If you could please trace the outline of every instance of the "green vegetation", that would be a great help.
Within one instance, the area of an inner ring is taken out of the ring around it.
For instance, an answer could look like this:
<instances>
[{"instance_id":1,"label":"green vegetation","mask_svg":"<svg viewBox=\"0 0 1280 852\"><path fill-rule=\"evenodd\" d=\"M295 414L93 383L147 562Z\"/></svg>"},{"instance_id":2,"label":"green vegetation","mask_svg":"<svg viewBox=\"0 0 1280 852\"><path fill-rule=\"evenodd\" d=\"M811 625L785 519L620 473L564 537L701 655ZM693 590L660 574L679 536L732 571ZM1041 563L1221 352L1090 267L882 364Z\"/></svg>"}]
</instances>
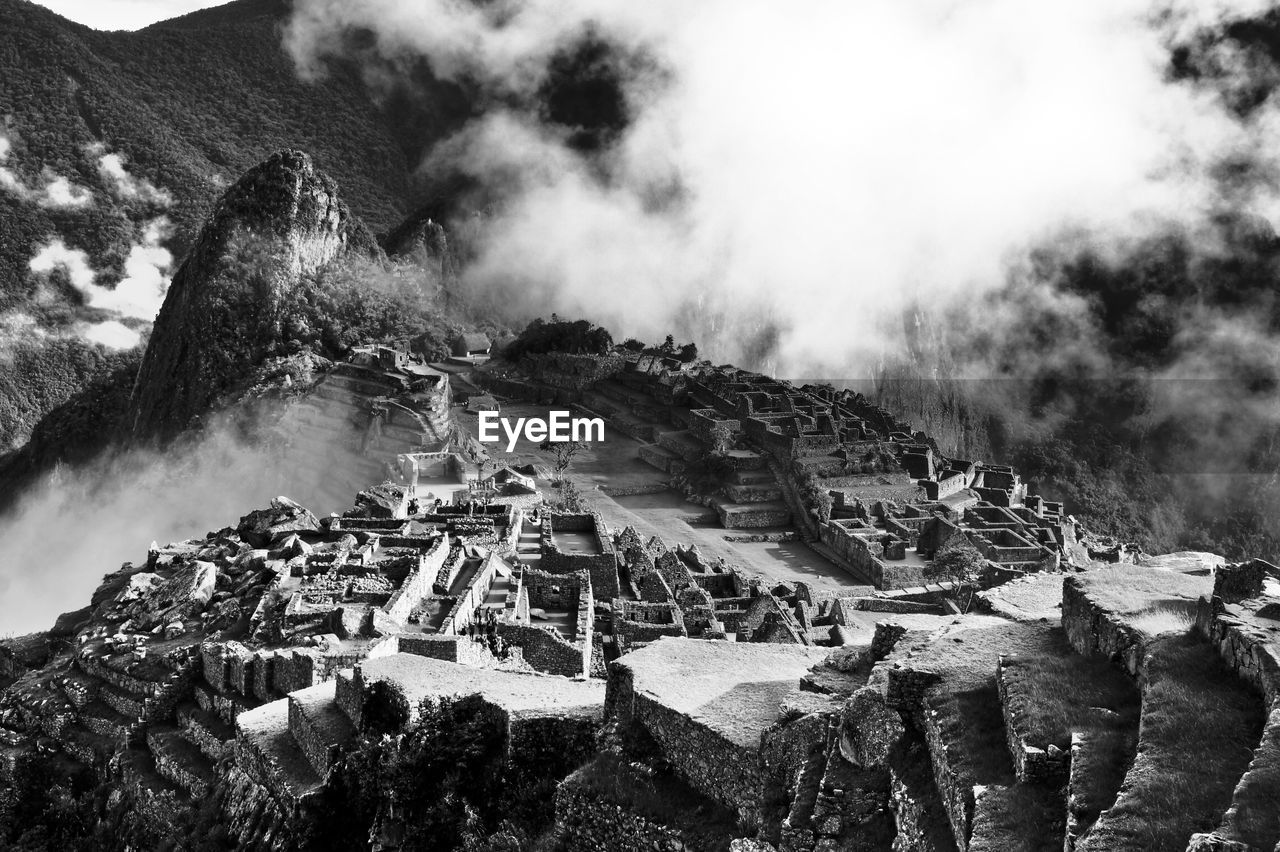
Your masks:
<instances>
[{"instance_id":1,"label":"green vegetation","mask_svg":"<svg viewBox=\"0 0 1280 852\"><path fill-rule=\"evenodd\" d=\"M590 506L575 483L568 479L562 479L552 484L555 492L546 498L546 505L554 511L573 513L581 513L590 511Z\"/></svg>"},{"instance_id":2,"label":"green vegetation","mask_svg":"<svg viewBox=\"0 0 1280 852\"><path fill-rule=\"evenodd\" d=\"M699 356L698 347L692 342L677 346L672 335L667 335L663 343L658 346L651 346L633 338L629 338L619 345L623 350L650 355L658 355L676 358L684 363L690 363L696 361Z\"/></svg>"},{"instance_id":3,"label":"green vegetation","mask_svg":"<svg viewBox=\"0 0 1280 852\"><path fill-rule=\"evenodd\" d=\"M383 733L371 732L363 735L335 769L304 847L319 850L347 850L367 847L373 828L398 835L397 845L404 850L515 850L539 848L536 838L547 830L552 822L555 784L579 763L592 745L590 740L569 748L537 750L535 743L521 743L521 759L507 760L507 729L503 713L477 696L454 699L425 700L405 731L395 732L402 719L388 720Z\"/></svg>"},{"instance_id":4,"label":"green vegetation","mask_svg":"<svg viewBox=\"0 0 1280 852\"><path fill-rule=\"evenodd\" d=\"M94 834L95 816L92 775L86 770L80 769L73 775L66 775L66 764L48 756L25 751L18 759L14 770L12 783L0 790L0 846L6 849L20 849L29 852L54 852L58 850L89 850L102 847L96 845Z\"/></svg>"},{"instance_id":5,"label":"green vegetation","mask_svg":"<svg viewBox=\"0 0 1280 852\"><path fill-rule=\"evenodd\" d=\"M565 482L567 470L571 467L574 458L587 449L587 444L581 441L574 440L568 441L552 441L548 439L539 445L540 450L551 453L553 458L553 469L555 480L561 483Z\"/></svg>"},{"instance_id":6,"label":"green vegetation","mask_svg":"<svg viewBox=\"0 0 1280 852\"><path fill-rule=\"evenodd\" d=\"M0 479L13 487L0 491L0 508L19 495L19 484L58 464L78 464L87 462L107 447L114 433L113 427L124 417L142 353L140 348L121 353L109 354L96 350L104 359L103 365L85 382L83 387L52 407L35 426L27 443L17 452L0 459ZM56 361L37 355L37 363L55 365ZM68 347L73 351L79 351L69 340Z\"/></svg>"},{"instance_id":7,"label":"green vegetation","mask_svg":"<svg viewBox=\"0 0 1280 852\"><path fill-rule=\"evenodd\" d=\"M733 815L726 809L711 801L671 774L657 771L641 764L630 763L617 753L606 751L567 778L564 784L580 788L589 795L620 806L625 810L680 832L690 848L714 850L727 849L729 843L738 833Z\"/></svg>"},{"instance_id":8,"label":"green vegetation","mask_svg":"<svg viewBox=\"0 0 1280 852\"><path fill-rule=\"evenodd\" d=\"M959 599L961 589L968 588L961 607L962 612L967 612L972 604L978 580L986 565L985 560L977 549L964 536L953 536L944 543L928 566L926 574L929 578L953 582Z\"/></svg>"},{"instance_id":9,"label":"green vegetation","mask_svg":"<svg viewBox=\"0 0 1280 852\"><path fill-rule=\"evenodd\" d=\"M797 490L805 506L815 517L820 524L829 520L833 506L833 500L828 489L822 484L821 479L810 470L797 467L796 478Z\"/></svg>"},{"instance_id":10,"label":"green vegetation","mask_svg":"<svg viewBox=\"0 0 1280 852\"><path fill-rule=\"evenodd\" d=\"M504 357L513 362L528 354L543 354L553 352L600 355L607 354L613 345L612 338L608 331L585 320L567 321L552 314L550 320L535 319L505 348Z\"/></svg>"},{"instance_id":11,"label":"green vegetation","mask_svg":"<svg viewBox=\"0 0 1280 852\"><path fill-rule=\"evenodd\" d=\"M28 273L28 260L53 236L86 253L103 286L120 280L129 251L154 217L163 213L173 227L163 243L180 262L226 186L275 150L305 148L336 179L353 211L377 231L386 231L432 193L412 172L426 145L455 129L471 111L459 88L420 73L409 83L371 98L358 63L332 63L325 80L302 82L281 45L279 26L288 8L275 0L243 0L217 10L134 32L97 33L23 0L0 1L0 113L12 150L6 165L29 185L40 185L44 174L65 178L93 193L92 205L57 210L0 190L0 315L14 310L34 318L38 328L66 337L52 341L29 331L0 345L0 360L16 355L13 369L0 369L0 454L21 444L40 418L112 372L110 365L91 365L114 358L99 347L66 335L75 319L102 319L84 306L82 297L56 273L49 285L37 285ZM129 174L164 190L172 204L119 192L97 167L102 152L123 154Z\"/></svg>"},{"instance_id":12,"label":"green vegetation","mask_svg":"<svg viewBox=\"0 0 1280 852\"><path fill-rule=\"evenodd\" d=\"M1088 598L1102 609L1125 616L1140 616L1164 612L1189 606L1193 609L1199 598L1212 592L1212 579L1156 568L1146 568L1129 564L1119 564L1084 573L1077 578L1087 590Z\"/></svg>"},{"instance_id":13,"label":"green vegetation","mask_svg":"<svg viewBox=\"0 0 1280 852\"><path fill-rule=\"evenodd\" d=\"M1009 657L1004 660L1003 675L1007 691L1006 708L1017 721L1017 727L1030 745L1042 748L1054 745L1066 752L1070 747L1072 731L1095 733L1136 731L1140 704L1138 690L1125 673L1101 657L1082 657L1075 653L1060 630L1055 629L1051 646L1042 653Z\"/></svg>"},{"instance_id":14,"label":"green vegetation","mask_svg":"<svg viewBox=\"0 0 1280 852\"><path fill-rule=\"evenodd\" d=\"M411 340L414 349L434 361L448 357L450 340L464 328L459 321L450 317L440 303L439 291L429 273L411 264L392 263L389 267L362 257L349 257L287 291L281 301L278 320L280 333L275 354L290 354L305 348L329 358L343 358L352 347L369 343Z\"/></svg>"},{"instance_id":15,"label":"green vegetation","mask_svg":"<svg viewBox=\"0 0 1280 852\"><path fill-rule=\"evenodd\" d=\"M18 344L7 354L0 350L0 453L15 449L35 424L40 415L50 412L55 419L65 421L71 413L61 409L76 405L71 400L89 398L105 412L114 407L120 395L107 389L124 386L127 398L127 386L133 381L129 371L136 371L140 352L112 352L73 337L44 341L32 341ZM100 425L79 422L74 425L67 423L57 431L88 438Z\"/></svg>"},{"instance_id":16,"label":"green vegetation","mask_svg":"<svg viewBox=\"0 0 1280 852\"><path fill-rule=\"evenodd\" d=\"M1263 717L1261 701L1226 667L1213 647L1191 635L1160 639L1152 646L1143 701L1139 750L1115 805L1109 809L1077 848L1084 852L1119 849L1142 849L1154 852L1183 852L1191 833L1212 831L1231 802L1233 790L1249 763L1261 734Z\"/></svg>"},{"instance_id":17,"label":"green vegetation","mask_svg":"<svg viewBox=\"0 0 1280 852\"><path fill-rule=\"evenodd\" d=\"M698 494L711 495L718 493L730 480L733 469L725 452L718 452L713 449L699 456L689 463L685 467L674 479L677 485L686 486Z\"/></svg>"}]
</instances>

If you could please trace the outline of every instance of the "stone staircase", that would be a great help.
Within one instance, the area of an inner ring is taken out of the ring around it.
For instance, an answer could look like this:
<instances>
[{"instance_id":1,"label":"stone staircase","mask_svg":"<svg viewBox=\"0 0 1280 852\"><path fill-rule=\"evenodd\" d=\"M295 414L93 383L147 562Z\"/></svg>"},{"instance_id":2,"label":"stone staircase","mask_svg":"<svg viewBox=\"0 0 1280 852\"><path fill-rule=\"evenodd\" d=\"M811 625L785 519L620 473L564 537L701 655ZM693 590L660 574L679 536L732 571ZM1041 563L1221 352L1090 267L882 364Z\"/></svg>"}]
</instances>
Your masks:
<instances>
[{"instance_id":1,"label":"stone staircase","mask_svg":"<svg viewBox=\"0 0 1280 852\"><path fill-rule=\"evenodd\" d=\"M210 757L196 744L190 741L185 730L171 725L153 725L147 731L145 741L153 759L157 774L179 787L193 800L200 800L210 795L217 783L217 775Z\"/></svg>"},{"instance_id":2,"label":"stone staircase","mask_svg":"<svg viewBox=\"0 0 1280 852\"><path fill-rule=\"evenodd\" d=\"M318 789L322 780L317 774L289 729L289 700L284 698L241 713L236 722L236 759L241 768L279 800L298 802Z\"/></svg>"},{"instance_id":3,"label":"stone staircase","mask_svg":"<svg viewBox=\"0 0 1280 852\"><path fill-rule=\"evenodd\" d=\"M352 741L357 728L348 714L338 703L337 694L342 679L351 680L350 669L339 673L339 682L331 681L290 693L287 697L257 707L240 714L236 721L235 758L240 768L265 788L279 801L297 805L317 792L343 747Z\"/></svg>"},{"instance_id":4,"label":"stone staircase","mask_svg":"<svg viewBox=\"0 0 1280 852\"><path fill-rule=\"evenodd\" d=\"M784 499L782 487L774 473L768 467L751 470L737 470L733 471L724 487L724 492L729 499L736 503L776 502Z\"/></svg>"},{"instance_id":5,"label":"stone staircase","mask_svg":"<svg viewBox=\"0 0 1280 852\"><path fill-rule=\"evenodd\" d=\"M539 566L541 561L541 532L539 527L526 522L522 527L516 546L516 556L520 564L535 568Z\"/></svg>"},{"instance_id":6,"label":"stone staircase","mask_svg":"<svg viewBox=\"0 0 1280 852\"><path fill-rule=\"evenodd\" d=\"M216 763L231 755L234 737L234 728L226 723L214 713L204 710L197 705L188 703L179 707L176 714L177 725L186 739L194 745L211 761Z\"/></svg>"},{"instance_id":7,"label":"stone staircase","mask_svg":"<svg viewBox=\"0 0 1280 852\"><path fill-rule=\"evenodd\" d=\"M190 671L179 663L155 660L139 661L124 653L105 653L101 643L91 643L66 656L57 674L16 686L11 706L24 730L53 739L72 759L90 766L101 766L120 748L139 744L148 719L169 717L177 697L190 688Z\"/></svg>"},{"instance_id":8,"label":"stone staircase","mask_svg":"<svg viewBox=\"0 0 1280 852\"><path fill-rule=\"evenodd\" d=\"M674 476L684 470L686 463L680 456L668 449L655 443L642 445L638 451L639 459L665 474Z\"/></svg>"},{"instance_id":9,"label":"stone staircase","mask_svg":"<svg viewBox=\"0 0 1280 852\"><path fill-rule=\"evenodd\" d=\"M338 749L352 740L356 732L352 722L336 702L336 682L331 681L292 693L288 696L289 730L317 775L323 777L336 758Z\"/></svg>"}]
</instances>

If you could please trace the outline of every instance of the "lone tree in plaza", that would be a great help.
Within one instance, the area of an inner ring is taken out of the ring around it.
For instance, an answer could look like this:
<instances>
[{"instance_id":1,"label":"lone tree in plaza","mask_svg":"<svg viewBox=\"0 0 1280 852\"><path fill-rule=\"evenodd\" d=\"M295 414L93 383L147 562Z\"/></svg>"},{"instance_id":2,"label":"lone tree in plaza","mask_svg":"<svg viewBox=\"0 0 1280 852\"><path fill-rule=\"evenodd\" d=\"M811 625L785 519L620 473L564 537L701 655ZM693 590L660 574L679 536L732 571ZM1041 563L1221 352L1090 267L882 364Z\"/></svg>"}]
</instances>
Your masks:
<instances>
[{"instance_id":1,"label":"lone tree in plaza","mask_svg":"<svg viewBox=\"0 0 1280 852\"><path fill-rule=\"evenodd\" d=\"M962 612L967 612L972 603L976 583L986 563L980 552L970 542L958 536L943 545L935 555L929 567L928 574L934 580L949 580L955 583L957 603L960 604L960 591L967 588L968 596L962 607Z\"/></svg>"},{"instance_id":2,"label":"lone tree in plaza","mask_svg":"<svg viewBox=\"0 0 1280 852\"><path fill-rule=\"evenodd\" d=\"M574 458L586 448L586 444L581 441L557 441L545 440L540 445L540 450L552 452L554 458L553 467L556 482L563 482L565 473L571 465Z\"/></svg>"}]
</instances>

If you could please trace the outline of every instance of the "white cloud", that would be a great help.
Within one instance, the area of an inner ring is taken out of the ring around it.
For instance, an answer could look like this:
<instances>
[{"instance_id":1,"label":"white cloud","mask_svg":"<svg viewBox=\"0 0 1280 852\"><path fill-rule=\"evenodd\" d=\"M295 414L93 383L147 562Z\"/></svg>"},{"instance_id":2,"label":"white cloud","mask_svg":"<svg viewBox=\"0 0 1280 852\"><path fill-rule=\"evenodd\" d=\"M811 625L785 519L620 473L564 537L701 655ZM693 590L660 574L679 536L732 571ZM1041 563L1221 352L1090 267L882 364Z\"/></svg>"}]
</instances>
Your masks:
<instances>
[{"instance_id":1,"label":"white cloud","mask_svg":"<svg viewBox=\"0 0 1280 852\"><path fill-rule=\"evenodd\" d=\"M74 288L89 294L94 286L95 274L90 264L88 256L83 250L68 248L62 239L56 238L41 248L29 262L29 267L32 272L38 274L48 274L58 269L65 270Z\"/></svg>"},{"instance_id":2,"label":"white cloud","mask_svg":"<svg viewBox=\"0 0 1280 852\"><path fill-rule=\"evenodd\" d=\"M93 196L92 191L74 184L66 178L46 172L44 176L44 186L37 194L38 203L46 207L67 209L84 207L93 203Z\"/></svg>"},{"instance_id":3,"label":"white cloud","mask_svg":"<svg viewBox=\"0 0 1280 852\"><path fill-rule=\"evenodd\" d=\"M783 334L775 369L836 371L848 363L869 364L901 331L901 310L911 303L931 304L1001 286L1010 260L1064 226L1129 236L1161 220L1197 220L1218 202L1209 169L1224 155L1242 151L1276 165L1263 123L1241 124L1211 97L1167 80L1169 30L1257 8L1260 2L1093 0L1045 4L1011 0L865 0L649 2L538 0L503 5L500 25L486 6L437 0L408 4L392 0L299 0L286 40L303 72L318 70L317 58L340 48L344 30L369 27L387 57L425 54L441 74L474 74L492 90L524 96L543 83L548 57L589 26L626 47L644 51L670 74L631 77L626 92L634 120L617 147L601 159L586 161L565 146L565 134L529 112L487 115L437 152L425 171L460 166L503 200L480 224L480 255L467 272L470 286L533 312L578 312L608 323L617 334L655 339L671 331L694 337L718 358L741 359L740 342L775 325ZM1156 27L1156 14L1171 5L1174 15Z\"/></svg>"},{"instance_id":4,"label":"white cloud","mask_svg":"<svg viewBox=\"0 0 1280 852\"><path fill-rule=\"evenodd\" d=\"M139 200L166 207L172 203L172 197L166 190L156 187L144 179L138 178L130 174L125 167L125 157L119 153L103 153L99 159L99 172L120 197Z\"/></svg>"},{"instance_id":5,"label":"white cloud","mask_svg":"<svg viewBox=\"0 0 1280 852\"><path fill-rule=\"evenodd\" d=\"M131 349L140 342L140 334L136 331L115 320L109 320L97 323L87 324L79 331L83 338L91 342L100 344L109 348L118 350Z\"/></svg>"},{"instance_id":6,"label":"white cloud","mask_svg":"<svg viewBox=\"0 0 1280 852\"><path fill-rule=\"evenodd\" d=\"M46 275L57 269L64 270L73 286L85 295L89 307L111 312L121 318L153 321L162 304L169 284L173 257L161 244L169 226L168 220L161 217L149 223L140 242L132 246L125 264L124 276L113 289L95 284L96 275L86 252L68 247L61 238L53 238L36 253L29 262L29 268L35 274ZM88 339L118 348L126 348L139 342L137 333L116 321L86 327L82 333Z\"/></svg>"},{"instance_id":7,"label":"white cloud","mask_svg":"<svg viewBox=\"0 0 1280 852\"><path fill-rule=\"evenodd\" d=\"M43 207L67 209L85 207L95 200L91 191L74 183L66 177L57 175L47 168L42 171L40 185L27 185L16 172L4 165L12 156L12 142L4 128L0 126L0 190L26 201L36 203Z\"/></svg>"}]
</instances>

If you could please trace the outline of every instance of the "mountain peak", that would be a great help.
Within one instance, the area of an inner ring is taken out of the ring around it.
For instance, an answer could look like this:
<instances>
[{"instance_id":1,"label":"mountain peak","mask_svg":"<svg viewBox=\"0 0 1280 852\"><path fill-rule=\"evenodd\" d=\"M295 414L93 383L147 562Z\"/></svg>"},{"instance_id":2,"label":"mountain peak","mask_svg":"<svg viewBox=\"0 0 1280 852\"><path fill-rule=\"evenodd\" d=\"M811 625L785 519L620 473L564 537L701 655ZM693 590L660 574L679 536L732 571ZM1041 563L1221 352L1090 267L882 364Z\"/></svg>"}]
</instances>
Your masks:
<instances>
[{"instance_id":1,"label":"mountain peak","mask_svg":"<svg viewBox=\"0 0 1280 852\"><path fill-rule=\"evenodd\" d=\"M171 439L241 383L278 340L284 296L302 280L341 256L352 253L378 257L380 251L373 236L340 198L336 182L317 168L308 153L284 149L248 171L220 199L191 252L177 272L160 311L130 401L129 421L134 440Z\"/></svg>"}]
</instances>

